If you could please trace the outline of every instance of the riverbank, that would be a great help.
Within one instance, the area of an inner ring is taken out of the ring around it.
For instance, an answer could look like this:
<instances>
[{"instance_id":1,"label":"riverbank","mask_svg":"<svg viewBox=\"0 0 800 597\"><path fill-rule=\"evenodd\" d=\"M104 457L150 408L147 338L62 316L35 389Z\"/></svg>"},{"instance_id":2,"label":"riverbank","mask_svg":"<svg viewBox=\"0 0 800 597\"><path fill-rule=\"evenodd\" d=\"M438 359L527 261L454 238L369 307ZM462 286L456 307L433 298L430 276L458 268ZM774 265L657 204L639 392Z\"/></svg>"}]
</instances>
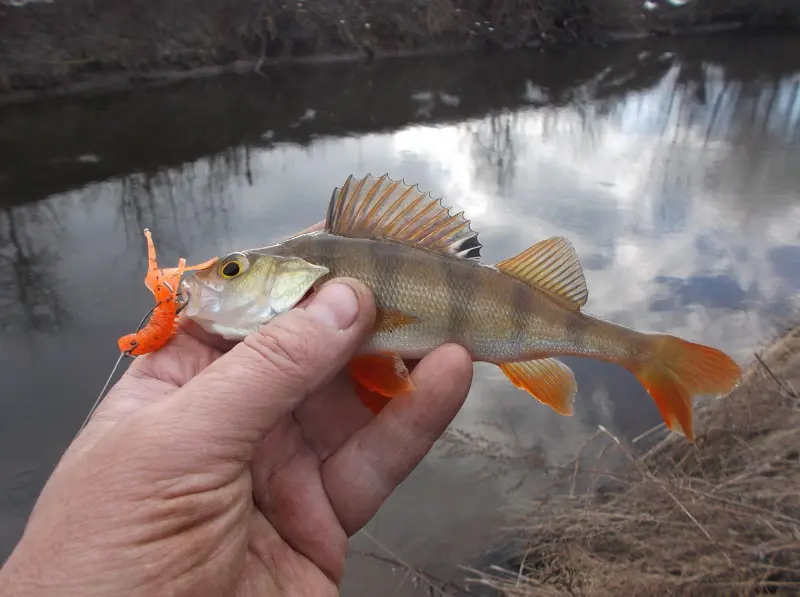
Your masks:
<instances>
[{"instance_id":1,"label":"riverbank","mask_svg":"<svg viewBox=\"0 0 800 597\"><path fill-rule=\"evenodd\" d=\"M621 450L630 463L621 469L601 471L587 460L563 477L564 496L538 503L520 518L513 542L516 555L478 575L479 584L491 586L506 597L700 595L705 597L737 595L796 595L800 589L800 404L800 324L789 330L753 360L742 383L727 399L708 401L698 408L698 439L695 447L676 436L667 437L642 454L634 455L637 446L625 446L602 428L583 452L600 457L612 450ZM600 486L597 492L575 492L575 484L581 470Z\"/></svg>"},{"instance_id":2,"label":"riverbank","mask_svg":"<svg viewBox=\"0 0 800 597\"><path fill-rule=\"evenodd\" d=\"M235 3L216 0L138 0L134 2L82 0L75 2L41 1L0 0L0 101L6 103L56 95L108 91L216 75L226 72L263 72L271 65L287 62L326 62L471 50L488 50L584 44L651 35L662 35L711 26L757 27L798 24L800 3L795 0L775 0L767 4L751 0L710 0L677 6L662 0L643 3L639 0L572 1L554 0L435 0L423 2L401 0L296 0L243 0Z\"/></svg>"}]
</instances>

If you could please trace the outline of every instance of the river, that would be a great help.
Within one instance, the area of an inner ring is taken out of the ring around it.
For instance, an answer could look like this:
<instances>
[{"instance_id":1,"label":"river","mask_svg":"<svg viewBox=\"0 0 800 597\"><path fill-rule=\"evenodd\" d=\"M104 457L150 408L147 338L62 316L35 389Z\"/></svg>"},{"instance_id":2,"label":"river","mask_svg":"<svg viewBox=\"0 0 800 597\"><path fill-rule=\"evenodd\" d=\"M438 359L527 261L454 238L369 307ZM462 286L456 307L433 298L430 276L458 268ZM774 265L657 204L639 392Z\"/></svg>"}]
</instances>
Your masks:
<instances>
[{"instance_id":1,"label":"river","mask_svg":"<svg viewBox=\"0 0 800 597\"><path fill-rule=\"evenodd\" d=\"M800 38L725 37L665 39L555 54L474 55L270 70L265 76L228 77L98 97L59 100L0 108L0 523L0 555L5 559L19 536L36 495L84 417L116 359L116 338L132 330L153 301L141 282L146 267L142 228L150 227L164 264L183 254L193 263L230 250L272 243L323 218L330 192L349 175L384 174L414 182L464 212L480 235L485 262L497 262L548 236L567 235L580 255L590 292L586 311L637 328L671 333L722 348L744 363L797 308L800 273ZM614 365L567 358L580 386L573 417L563 418L511 386L496 367L478 364L468 401L441 442L354 541L342 594L408 597L429 594L394 558L447 578L498 542L508 507L535 496L553 471L568 463L600 424L629 441L661 421L654 404L630 374Z\"/></svg>"}]
</instances>

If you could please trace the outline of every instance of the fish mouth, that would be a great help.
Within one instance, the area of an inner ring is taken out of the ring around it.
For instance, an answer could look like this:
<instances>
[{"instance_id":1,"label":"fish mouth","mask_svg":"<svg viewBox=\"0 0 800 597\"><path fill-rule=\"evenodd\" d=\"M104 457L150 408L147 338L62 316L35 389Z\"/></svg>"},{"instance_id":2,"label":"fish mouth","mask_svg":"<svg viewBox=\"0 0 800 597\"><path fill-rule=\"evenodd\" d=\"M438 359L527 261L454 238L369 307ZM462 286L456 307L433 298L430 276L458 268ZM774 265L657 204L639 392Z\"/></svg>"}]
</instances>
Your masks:
<instances>
[{"instance_id":1,"label":"fish mouth","mask_svg":"<svg viewBox=\"0 0 800 597\"><path fill-rule=\"evenodd\" d=\"M217 301L219 295L219 291L199 278L193 276L181 281L178 287L178 296L181 303L181 311L185 310L187 316L193 317L197 315L202 311L216 312L219 307Z\"/></svg>"},{"instance_id":2,"label":"fish mouth","mask_svg":"<svg viewBox=\"0 0 800 597\"><path fill-rule=\"evenodd\" d=\"M191 296L191 292L189 283L185 279L180 282L178 290L178 296L181 302L187 305Z\"/></svg>"},{"instance_id":3,"label":"fish mouth","mask_svg":"<svg viewBox=\"0 0 800 597\"><path fill-rule=\"evenodd\" d=\"M176 315L178 315L189 305L189 301L191 297L190 286L185 280L181 280L178 286L176 297L178 304Z\"/></svg>"},{"instance_id":4,"label":"fish mouth","mask_svg":"<svg viewBox=\"0 0 800 597\"><path fill-rule=\"evenodd\" d=\"M191 276L181 281L178 288L178 295L188 301L192 295L192 287L196 286L199 291L208 290L218 293L218 290L195 275L191 275Z\"/></svg>"}]
</instances>

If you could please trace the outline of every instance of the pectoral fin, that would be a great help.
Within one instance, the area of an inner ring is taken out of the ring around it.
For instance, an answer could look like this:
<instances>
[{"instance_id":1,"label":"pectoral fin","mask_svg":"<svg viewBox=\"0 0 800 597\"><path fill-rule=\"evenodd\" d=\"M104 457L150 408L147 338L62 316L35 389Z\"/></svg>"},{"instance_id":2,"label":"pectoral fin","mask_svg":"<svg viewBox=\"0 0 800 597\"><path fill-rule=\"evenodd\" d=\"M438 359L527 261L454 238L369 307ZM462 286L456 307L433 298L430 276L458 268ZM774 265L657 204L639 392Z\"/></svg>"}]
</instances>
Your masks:
<instances>
[{"instance_id":1,"label":"pectoral fin","mask_svg":"<svg viewBox=\"0 0 800 597\"><path fill-rule=\"evenodd\" d=\"M353 380L354 389L356 394L363 405L365 406L375 415L379 414L391 399L383 396L377 392L367 388L357 381Z\"/></svg>"},{"instance_id":2,"label":"pectoral fin","mask_svg":"<svg viewBox=\"0 0 800 597\"><path fill-rule=\"evenodd\" d=\"M560 414L567 416L571 416L573 412L572 405L577 389L577 385L572 372L566 365L553 358L547 358L538 360L500 364L499 366L510 381L517 387L526 391L539 401L547 405Z\"/></svg>"},{"instance_id":3,"label":"pectoral fin","mask_svg":"<svg viewBox=\"0 0 800 597\"><path fill-rule=\"evenodd\" d=\"M414 389L410 374L403 361L397 353L381 353L357 355L350 362L348 367L351 375L356 384L387 399ZM379 402L372 398L365 399L356 388L363 403L374 412L373 406L378 406Z\"/></svg>"}]
</instances>

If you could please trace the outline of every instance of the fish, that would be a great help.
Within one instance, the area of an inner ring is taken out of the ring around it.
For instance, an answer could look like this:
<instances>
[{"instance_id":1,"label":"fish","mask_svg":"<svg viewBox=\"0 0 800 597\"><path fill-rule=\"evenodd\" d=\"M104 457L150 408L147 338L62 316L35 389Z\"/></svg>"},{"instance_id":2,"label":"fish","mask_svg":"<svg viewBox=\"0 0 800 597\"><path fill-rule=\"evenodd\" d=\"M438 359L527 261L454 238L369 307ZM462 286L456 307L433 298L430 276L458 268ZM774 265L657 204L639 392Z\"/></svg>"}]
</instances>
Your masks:
<instances>
[{"instance_id":1,"label":"fish","mask_svg":"<svg viewBox=\"0 0 800 597\"><path fill-rule=\"evenodd\" d=\"M139 356L160 350L173 338L178 329L177 313L180 306L180 300L178 294L181 277L184 272L208 268L218 259L215 257L194 266L186 266L186 258L180 258L177 268L158 268L155 246L149 228L143 230L146 241L148 256L148 267L144 280L145 285L155 298L156 304L146 325L134 333L124 335L118 339L118 347L121 353L134 356Z\"/></svg>"},{"instance_id":2,"label":"fish","mask_svg":"<svg viewBox=\"0 0 800 597\"><path fill-rule=\"evenodd\" d=\"M694 442L693 397L701 395L725 395L739 384L743 372L737 363L722 351L666 334L635 330L584 312L589 293L577 253L568 238L556 236L539 241L517 254L493 264L483 263L478 235L462 211L454 214L437 198L402 180L393 180L387 175L349 178L332 192L323 229L301 233L273 245L228 253L213 266L195 271L182 281L180 291L187 303L182 315L212 334L238 342L277 316L288 311L330 279L341 276L356 278L372 290L377 313L372 330L348 366L358 396L375 413L413 387L405 360L419 359L445 343L456 343L467 349L473 361L495 364L512 384L561 415L572 416L578 387L573 373L557 356L577 356L615 363L633 373L654 401L667 427Z\"/></svg>"}]
</instances>

